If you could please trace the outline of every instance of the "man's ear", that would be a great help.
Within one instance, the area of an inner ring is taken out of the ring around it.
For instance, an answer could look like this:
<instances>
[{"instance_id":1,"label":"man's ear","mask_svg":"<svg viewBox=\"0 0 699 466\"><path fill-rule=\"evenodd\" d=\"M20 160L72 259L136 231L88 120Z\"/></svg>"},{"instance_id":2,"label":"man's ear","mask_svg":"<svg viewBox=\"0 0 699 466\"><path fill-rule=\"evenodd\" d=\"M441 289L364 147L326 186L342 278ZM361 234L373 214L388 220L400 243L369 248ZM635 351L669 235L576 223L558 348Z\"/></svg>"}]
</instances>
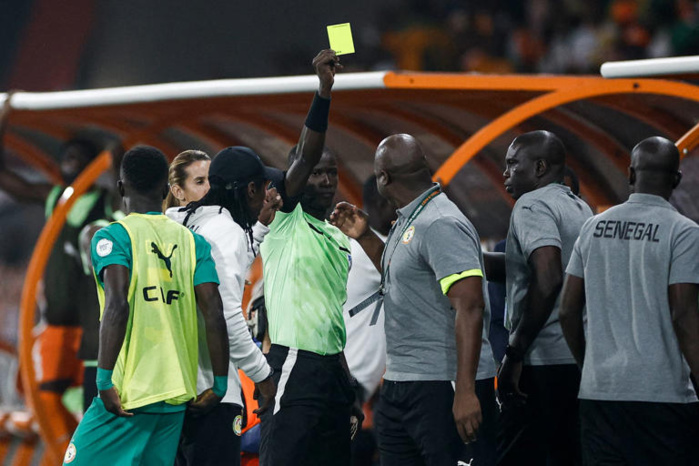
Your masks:
<instances>
[{"instance_id":1,"label":"man's ear","mask_svg":"<svg viewBox=\"0 0 699 466\"><path fill-rule=\"evenodd\" d=\"M118 181L117 179L117 185L118 191L121 197L124 197L125 192L124 191L123 182L120 178Z\"/></svg>"},{"instance_id":2,"label":"man's ear","mask_svg":"<svg viewBox=\"0 0 699 466\"><path fill-rule=\"evenodd\" d=\"M248 183L246 193L247 191L247 196L248 200L254 198L258 190L258 188L255 183L256 182L252 181Z\"/></svg>"},{"instance_id":3,"label":"man's ear","mask_svg":"<svg viewBox=\"0 0 699 466\"><path fill-rule=\"evenodd\" d=\"M543 176L547 173L549 167L547 161L543 159L538 159L536 162L535 169L535 173L537 178L539 178Z\"/></svg>"},{"instance_id":4,"label":"man's ear","mask_svg":"<svg viewBox=\"0 0 699 466\"><path fill-rule=\"evenodd\" d=\"M677 187L680 183L682 179L682 172L678 170L676 174L675 173L675 178L673 184L673 189L677 188Z\"/></svg>"},{"instance_id":5,"label":"man's ear","mask_svg":"<svg viewBox=\"0 0 699 466\"><path fill-rule=\"evenodd\" d=\"M635 170L633 167L629 167L628 170L628 178L629 184L633 186L635 183L636 179L636 175Z\"/></svg>"},{"instance_id":6,"label":"man's ear","mask_svg":"<svg viewBox=\"0 0 699 466\"><path fill-rule=\"evenodd\" d=\"M383 186L386 186L390 184L392 180L388 172L381 170L383 171L380 171L377 177L377 183Z\"/></svg>"}]
</instances>

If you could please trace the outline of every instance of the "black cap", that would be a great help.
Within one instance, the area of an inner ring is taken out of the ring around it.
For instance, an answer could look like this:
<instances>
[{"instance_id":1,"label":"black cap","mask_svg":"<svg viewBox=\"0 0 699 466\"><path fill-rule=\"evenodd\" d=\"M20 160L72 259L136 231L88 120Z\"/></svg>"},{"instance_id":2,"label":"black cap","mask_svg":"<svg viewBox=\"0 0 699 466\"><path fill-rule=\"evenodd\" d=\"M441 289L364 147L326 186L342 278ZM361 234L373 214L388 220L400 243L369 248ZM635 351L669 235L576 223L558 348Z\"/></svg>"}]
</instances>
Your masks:
<instances>
[{"instance_id":1,"label":"black cap","mask_svg":"<svg viewBox=\"0 0 699 466\"><path fill-rule=\"evenodd\" d=\"M276 182L280 182L283 178L283 172L278 169L265 166L258 155L251 148L240 146L228 147L222 150L214 157L209 169L209 178L211 183L222 182L226 184L232 184L236 182L243 184L247 184L251 181L262 179Z\"/></svg>"}]
</instances>

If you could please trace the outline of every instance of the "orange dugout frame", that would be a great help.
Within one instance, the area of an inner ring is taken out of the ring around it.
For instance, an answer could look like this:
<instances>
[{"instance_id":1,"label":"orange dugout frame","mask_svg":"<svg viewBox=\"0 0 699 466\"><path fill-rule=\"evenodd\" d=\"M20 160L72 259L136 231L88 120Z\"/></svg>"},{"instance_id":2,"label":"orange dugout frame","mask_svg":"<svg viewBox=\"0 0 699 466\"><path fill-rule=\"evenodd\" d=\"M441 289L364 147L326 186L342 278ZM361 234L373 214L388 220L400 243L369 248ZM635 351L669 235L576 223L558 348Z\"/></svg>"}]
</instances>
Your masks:
<instances>
[{"instance_id":1,"label":"orange dugout frame","mask_svg":"<svg viewBox=\"0 0 699 466\"><path fill-rule=\"evenodd\" d=\"M362 182L372 173L373 151L382 138L398 132L413 133L424 146L437 178L486 238L496 238L506 231L512 202L501 186L502 158L512 137L533 129L550 129L561 136L569 151L569 164L580 176L582 193L594 208L615 204L626 199L625 178L630 148L644 137L661 134L675 141L683 156L691 155L699 145L699 86L684 82L652 79L607 79L592 77L513 76L377 72L339 75L336 80L327 143L338 155L341 170L339 196L360 204ZM210 81L43 94L19 93L13 97L13 110L5 143L10 152L41 171L49 181L59 181L57 161L51 154L57 143L85 130L121 139L126 147L139 143L157 145L172 159L180 150L199 148L213 154L227 145L248 145L258 152L267 163L284 168L287 151L296 141L317 82L314 76ZM39 404L31 353L37 287L56 238L74 201L111 167L110 155L105 151L74 182L71 195L63 197L43 229L28 268L21 303L19 355L28 402L35 415L51 463L60 462L63 452L56 449L45 413Z\"/></svg>"}]
</instances>

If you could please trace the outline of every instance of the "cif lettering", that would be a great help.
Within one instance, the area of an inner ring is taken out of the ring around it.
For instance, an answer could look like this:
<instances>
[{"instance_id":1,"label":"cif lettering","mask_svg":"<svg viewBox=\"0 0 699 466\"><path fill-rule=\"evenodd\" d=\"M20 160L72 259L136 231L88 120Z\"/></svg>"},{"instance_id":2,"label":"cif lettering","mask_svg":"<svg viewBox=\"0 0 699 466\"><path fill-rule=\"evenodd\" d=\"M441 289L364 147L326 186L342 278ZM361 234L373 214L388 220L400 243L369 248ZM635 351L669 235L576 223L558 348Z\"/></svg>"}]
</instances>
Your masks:
<instances>
[{"instance_id":1,"label":"cif lettering","mask_svg":"<svg viewBox=\"0 0 699 466\"><path fill-rule=\"evenodd\" d=\"M177 290L170 290L166 292L162 287L155 286L143 287L143 296L146 301L150 302L161 300L169 306L173 301L177 300L181 292ZM160 293L158 294L158 289Z\"/></svg>"},{"instance_id":2,"label":"cif lettering","mask_svg":"<svg viewBox=\"0 0 699 466\"><path fill-rule=\"evenodd\" d=\"M144 301L152 302L161 299L164 304L171 305L173 301L177 300L181 293L179 290L169 290L166 292L161 286L149 286L142 289ZM171 277L173 276L172 269L172 263L173 255L178 246L175 244L170 252L169 256L165 256L155 242L151 242L151 250L150 252L154 254L163 262Z\"/></svg>"}]
</instances>

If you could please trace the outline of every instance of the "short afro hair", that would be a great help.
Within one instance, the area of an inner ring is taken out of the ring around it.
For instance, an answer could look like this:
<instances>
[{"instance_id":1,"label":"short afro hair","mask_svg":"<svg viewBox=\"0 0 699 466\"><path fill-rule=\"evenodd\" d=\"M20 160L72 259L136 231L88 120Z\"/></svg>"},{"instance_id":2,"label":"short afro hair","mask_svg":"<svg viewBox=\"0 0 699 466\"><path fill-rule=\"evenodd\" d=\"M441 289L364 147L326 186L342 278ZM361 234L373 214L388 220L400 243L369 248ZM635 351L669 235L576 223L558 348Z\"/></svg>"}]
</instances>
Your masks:
<instances>
[{"instance_id":1,"label":"short afro hair","mask_svg":"<svg viewBox=\"0 0 699 466\"><path fill-rule=\"evenodd\" d=\"M92 161L98 156L101 151L100 147L95 143L89 139L76 137L69 140L62 145L60 151L61 155L65 153L70 147L75 147L79 149L85 156L87 160Z\"/></svg>"},{"instance_id":2,"label":"short afro hair","mask_svg":"<svg viewBox=\"0 0 699 466\"><path fill-rule=\"evenodd\" d=\"M167 184L169 165L164 154L157 148L143 145L134 147L125 153L122 162L121 169L124 180L135 190L140 193L147 193L160 190Z\"/></svg>"}]
</instances>

